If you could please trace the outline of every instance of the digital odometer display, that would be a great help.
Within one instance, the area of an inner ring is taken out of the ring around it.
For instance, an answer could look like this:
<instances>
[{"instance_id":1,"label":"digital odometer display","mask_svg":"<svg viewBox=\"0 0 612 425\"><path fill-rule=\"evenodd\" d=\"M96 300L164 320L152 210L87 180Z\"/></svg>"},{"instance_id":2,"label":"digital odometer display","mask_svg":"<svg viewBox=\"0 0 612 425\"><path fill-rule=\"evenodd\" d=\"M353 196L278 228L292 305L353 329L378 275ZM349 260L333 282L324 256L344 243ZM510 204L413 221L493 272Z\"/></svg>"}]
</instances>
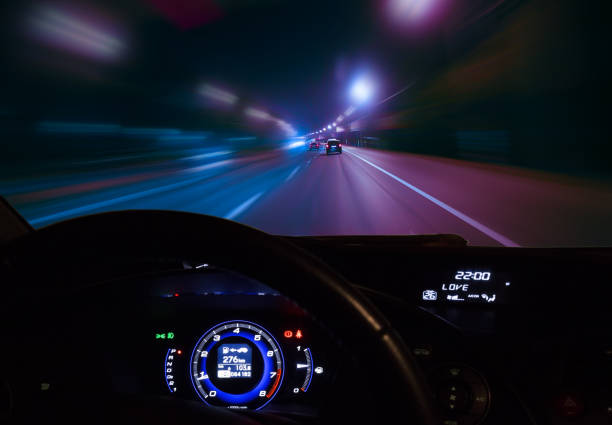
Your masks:
<instances>
[{"instance_id":1,"label":"digital odometer display","mask_svg":"<svg viewBox=\"0 0 612 425\"><path fill-rule=\"evenodd\" d=\"M284 359L280 348L273 336L262 327L254 323L243 321L229 321L215 326L201 336L196 345L192 354L190 368L192 383L197 394L205 403L216 406L243 409L258 409L268 404L277 393L282 383L284 372Z\"/></svg>"},{"instance_id":2,"label":"digital odometer display","mask_svg":"<svg viewBox=\"0 0 612 425\"><path fill-rule=\"evenodd\" d=\"M422 301L428 303L460 303L493 304L507 303L512 289L512 282L506 274L494 272L488 269L470 268L461 268L438 274L434 276L428 276L427 281L423 286L419 295Z\"/></svg>"},{"instance_id":3,"label":"digital odometer display","mask_svg":"<svg viewBox=\"0 0 612 425\"><path fill-rule=\"evenodd\" d=\"M217 370L217 378L221 379L234 378L252 378L252 348L247 344L223 344L218 351Z\"/></svg>"}]
</instances>

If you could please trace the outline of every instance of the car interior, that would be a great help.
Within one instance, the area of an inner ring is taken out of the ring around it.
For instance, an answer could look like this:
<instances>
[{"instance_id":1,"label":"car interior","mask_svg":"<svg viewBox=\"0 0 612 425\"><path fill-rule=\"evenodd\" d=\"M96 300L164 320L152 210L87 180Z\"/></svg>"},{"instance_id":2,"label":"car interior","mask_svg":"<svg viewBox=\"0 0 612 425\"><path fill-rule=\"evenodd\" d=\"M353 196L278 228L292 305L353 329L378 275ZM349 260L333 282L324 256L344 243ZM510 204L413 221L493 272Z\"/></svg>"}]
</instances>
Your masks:
<instances>
[{"instance_id":1,"label":"car interior","mask_svg":"<svg viewBox=\"0 0 612 425\"><path fill-rule=\"evenodd\" d=\"M86 216L32 231L23 226L22 235L5 237L2 252L4 363L3 416L18 424L78 420L99 423L134 421L152 423L322 423L342 421L363 422L382 419L422 424L536 423L605 423L610 417L610 387L612 367L611 318L607 286L610 249L525 249L470 247L459 237L451 235L414 236L278 237L216 217L168 211L125 211ZM217 356L242 348L237 365L247 366L249 377L221 377ZM277 352L271 369L254 361L257 347L248 343L250 334L267 337L269 353ZM258 379L264 372L274 374L254 398L236 387L241 379ZM200 381L197 365L206 349L213 359L206 370L211 376ZM3 217L13 218L3 235L23 221L5 204ZM245 397L221 399L223 392Z\"/></svg>"}]
</instances>

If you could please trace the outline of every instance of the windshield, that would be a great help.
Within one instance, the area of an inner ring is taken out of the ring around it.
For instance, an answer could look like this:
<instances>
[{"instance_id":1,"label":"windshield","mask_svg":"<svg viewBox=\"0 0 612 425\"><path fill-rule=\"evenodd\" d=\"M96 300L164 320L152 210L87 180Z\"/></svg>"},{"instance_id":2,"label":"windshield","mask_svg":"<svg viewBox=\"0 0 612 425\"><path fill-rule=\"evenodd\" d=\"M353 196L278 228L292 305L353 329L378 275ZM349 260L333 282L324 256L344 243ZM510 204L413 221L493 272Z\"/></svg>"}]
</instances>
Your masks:
<instances>
[{"instance_id":1,"label":"windshield","mask_svg":"<svg viewBox=\"0 0 612 425\"><path fill-rule=\"evenodd\" d=\"M3 40L2 95L0 99L0 193L36 228L83 215L122 209L167 209L208 214L234 220L277 235L401 235L447 233L458 234L475 246L612 246L612 153L606 92L610 73L606 15L597 3L560 0L398 0L296 1L146 0L14 2L1 16ZM341 147L310 149L310 140L338 139Z\"/></svg>"}]
</instances>

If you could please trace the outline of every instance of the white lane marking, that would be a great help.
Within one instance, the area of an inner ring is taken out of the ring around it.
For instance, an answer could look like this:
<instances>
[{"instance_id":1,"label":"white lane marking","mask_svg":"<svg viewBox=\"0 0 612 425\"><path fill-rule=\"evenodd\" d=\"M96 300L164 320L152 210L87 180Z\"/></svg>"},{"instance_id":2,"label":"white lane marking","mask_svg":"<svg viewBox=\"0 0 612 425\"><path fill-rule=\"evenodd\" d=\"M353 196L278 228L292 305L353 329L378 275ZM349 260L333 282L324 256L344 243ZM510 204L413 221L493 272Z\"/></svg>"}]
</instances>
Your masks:
<instances>
[{"instance_id":1,"label":"white lane marking","mask_svg":"<svg viewBox=\"0 0 612 425\"><path fill-rule=\"evenodd\" d=\"M163 186L110 199L59 212L49 215L29 220L29 223L33 225L43 222L54 220L73 215L80 214L119 203L136 199L192 184L202 179L202 177L199 177Z\"/></svg>"},{"instance_id":2,"label":"white lane marking","mask_svg":"<svg viewBox=\"0 0 612 425\"><path fill-rule=\"evenodd\" d=\"M81 214L123 202L137 199L162 192L190 185L205 178L200 176L179 182L166 185L106 200L66 210L45 216L29 220L28 222L33 225L59 219L78 214ZM181 173L191 173L208 169L214 168L234 162L234 160L223 160L197 167L180 170Z\"/></svg>"},{"instance_id":3,"label":"white lane marking","mask_svg":"<svg viewBox=\"0 0 612 425\"><path fill-rule=\"evenodd\" d=\"M292 179L299 170L302 167L298 165L293 170L288 176L285 180L285 182L286 182Z\"/></svg>"},{"instance_id":4,"label":"white lane marking","mask_svg":"<svg viewBox=\"0 0 612 425\"><path fill-rule=\"evenodd\" d=\"M238 206L232 210L226 215L225 216L226 219L232 219L236 217L242 213L252 205L258 198L262 196L264 192L259 192L248 199Z\"/></svg>"},{"instance_id":5,"label":"white lane marking","mask_svg":"<svg viewBox=\"0 0 612 425\"><path fill-rule=\"evenodd\" d=\"M488 227L457 210L402 179L382 168L376 165L359 155L349 150L345 150L350 154L363 161L369 165L397 181L406 187L412 190L445 210L451 214L475 228L481 232L505 246L510 247L519 247L520 245L506 237L496 232Z\"/></svg>"}]
</instances>

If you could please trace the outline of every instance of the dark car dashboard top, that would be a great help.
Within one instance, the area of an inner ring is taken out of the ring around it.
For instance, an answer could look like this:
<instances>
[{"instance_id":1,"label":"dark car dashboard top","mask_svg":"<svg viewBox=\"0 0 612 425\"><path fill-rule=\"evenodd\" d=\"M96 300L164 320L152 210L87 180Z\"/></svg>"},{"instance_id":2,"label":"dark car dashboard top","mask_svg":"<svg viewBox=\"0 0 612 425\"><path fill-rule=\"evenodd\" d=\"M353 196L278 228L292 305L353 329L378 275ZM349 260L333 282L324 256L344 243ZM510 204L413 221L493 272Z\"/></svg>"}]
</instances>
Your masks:
<instances>
[{"instance_id":1,"label":"dark car dashboard top","mask_svg":"<svg viewBox=\"0 0 612 425\"><path fill-rule=\"evenodd\" d=\"M449 424L486 423L601 424L612 420L612 318L610 276L612 250L592 248L574 249L516 249L468 247L445 237L418 240L421 247L415 246L411 237L352 237L292 238L293 242L316 253L370 296L401 332L427 371L434 391ZM529 416L522 421L508 413L514 409L509 400L515 400ZM414 314L415 305L424 318Z\"/></svg>"}]
</instances>

